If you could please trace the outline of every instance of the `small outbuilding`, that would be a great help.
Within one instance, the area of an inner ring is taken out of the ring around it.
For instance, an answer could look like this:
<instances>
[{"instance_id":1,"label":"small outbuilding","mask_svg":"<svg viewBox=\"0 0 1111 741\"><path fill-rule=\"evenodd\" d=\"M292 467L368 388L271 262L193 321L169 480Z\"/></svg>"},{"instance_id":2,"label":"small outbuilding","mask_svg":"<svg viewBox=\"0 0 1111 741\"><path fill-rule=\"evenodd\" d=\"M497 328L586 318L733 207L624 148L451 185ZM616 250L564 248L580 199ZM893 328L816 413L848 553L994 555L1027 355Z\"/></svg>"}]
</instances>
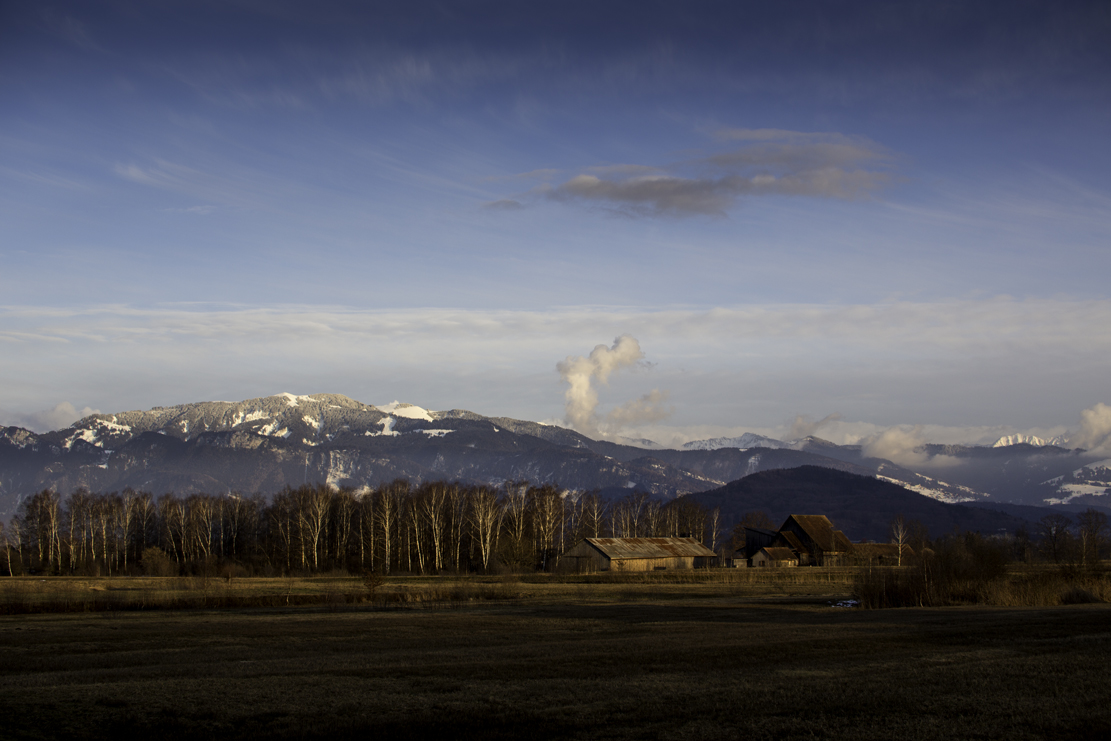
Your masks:
<instances>
[{"instance_id":1,"label":"small outbuilding","mask_svg":"<svg viewBox=\"0 0 1111 741\"><path fill-rule=\"evenodd\" d=\"M779 568L792 567L797 567L799 564L799 558L793 550L787 547L774 547L770 546L762 548L753 555L752 562L752 567L775 567Z\"/></svg>"},{"instance_id":2,"label":"small outbuilding","mask_svg":"<svg viewBox=\"0 0 1111 741\"><path fill-rule=\"evenodd\" d=\"M576 573L587 573L601 571L626 571L633 572L662 570L703 568L709 566L718 555L694 538L586 538L564 554L559 561L559 571Z\"/></svg>"}]
</instances>

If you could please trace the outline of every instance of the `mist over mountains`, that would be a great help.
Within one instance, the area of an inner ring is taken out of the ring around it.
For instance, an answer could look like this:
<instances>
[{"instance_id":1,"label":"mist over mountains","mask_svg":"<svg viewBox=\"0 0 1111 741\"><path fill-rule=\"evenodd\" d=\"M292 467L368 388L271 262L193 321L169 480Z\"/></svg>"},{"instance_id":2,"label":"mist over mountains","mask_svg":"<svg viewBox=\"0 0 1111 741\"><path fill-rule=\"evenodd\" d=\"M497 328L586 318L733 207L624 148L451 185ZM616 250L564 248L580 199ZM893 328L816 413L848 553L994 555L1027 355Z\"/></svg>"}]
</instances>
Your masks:
<instances>
[{"instance_id":1,"label":"mist over mountains","mask_svg":"<svg viewBox=\"0 0 1111 741\"><path fill-rule=\"evenodd\" d=\"M594 439L567 428L459 410L433 411L400 402L374 407L334 393L299 396L288 393L237 402L204 402L85 417L70 427L40 434L17 427L0 429L0 514L13 514L22 499L47 487L65 493L82 486L96 492L130 488L154 492L273 493L283 488L321 481L358 490L402 478L416 482L437 479L496 484L511 480L558 484L568 490L597 490L614 497L635 489L663 499L714 490L758 472L811 466L870 477L905 488L942 503L1008 503L1079 508L1110 503L1111 463L1080 450L1021 442L993 447L927 445L922 448L922 465L912 468L867 455L860 445L838 445L812 436L788 442L755 435L692 442L680 450L660 448L647 440L633 445Z\"/></svg>"}]
</instances>

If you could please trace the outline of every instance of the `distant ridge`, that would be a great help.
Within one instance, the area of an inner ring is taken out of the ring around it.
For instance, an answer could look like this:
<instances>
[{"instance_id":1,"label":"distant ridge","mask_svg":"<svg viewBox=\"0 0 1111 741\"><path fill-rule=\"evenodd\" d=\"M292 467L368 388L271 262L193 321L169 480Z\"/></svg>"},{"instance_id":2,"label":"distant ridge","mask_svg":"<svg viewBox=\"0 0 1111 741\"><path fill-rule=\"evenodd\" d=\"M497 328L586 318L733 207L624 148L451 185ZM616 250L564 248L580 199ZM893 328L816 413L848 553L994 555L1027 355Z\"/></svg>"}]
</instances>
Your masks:
<instances>
[{"instance_id":1,"label":"distant ridge","mask_svg":"<svg viewBox=\"0 0 1111 741\"><path fill-rule=\"evenodd\" d=\"M824 514L853 541L868 540L887 542L890 536L890 524L897 515L923 523L934 537L951 531L955 528L993 534L1003 531L1014 532L1018 527L1031 525L1026 520L1006 513L960 504L944 503L909 490L892 482L849 472L814 466L802 466L797 468L763 471L732 482L720 488L690 496L705 507L720 509L723 524L729 528L749 512L764 511L776 525L792 514Z\"/></svg>"},{"instance_id":2,"label":"distant ridge","mask_svg":"<svg viewBox=\"0 0 1111 741\"><path fill-rule=\"evenodd\" d=\"M1064 436L1057 436L1046 439L1032 435L1022 434L1013 434L1015 435L1004 436L995 442L991 447L1006 447L1015 445L1026 444L1037 447L1050 446L1058 446L1065 447L1068 439Z\"/></svg>"},{"instance_id":3,"label":"distant ridge","mask_svg":"<svg viewBox=\"0 0 1111 741\"><path fill-rule=\"evenodd\" d=\"M359 491L401 478L417 483L434 479L489 484L521 479L571 490L598 490L608 497L620 497L635 489L661 500L714 489L753 473L814 465L884 479L942 502L993 501L1064 506L1111 502L1111 473L1106 462L1078 450L1021 443L1001 447L923 446L923 461L912 468L868 455L859 445L840 445L811 436L788 442L752 433L691 443L680 450L655 447L649 440L598 440L561 426L480 414L460 409L436 411L399 401L373 406L336 394L280 394L235 402L213 401L88 416L67 428L40 434L16 427L0 428L0 517L15 512L22 499L49 487L65 495L83 486L93 492L120 491L128 487L149 492L273 494L288 486L322 482Z\"/></svg>"},{"instance_id":4,"label":"distant ridge","mask_svg":"<svg viewBox=\"0 0 1111 741\"><path fill-rule=\"evenodd\" d=\"M753 433L745 433L738 437L722 437L692 441L683 445L683 450L714 450L726 448L748 449L753 448L783 449L792 447L789 443Z\"/></svg>"}]
</instances>

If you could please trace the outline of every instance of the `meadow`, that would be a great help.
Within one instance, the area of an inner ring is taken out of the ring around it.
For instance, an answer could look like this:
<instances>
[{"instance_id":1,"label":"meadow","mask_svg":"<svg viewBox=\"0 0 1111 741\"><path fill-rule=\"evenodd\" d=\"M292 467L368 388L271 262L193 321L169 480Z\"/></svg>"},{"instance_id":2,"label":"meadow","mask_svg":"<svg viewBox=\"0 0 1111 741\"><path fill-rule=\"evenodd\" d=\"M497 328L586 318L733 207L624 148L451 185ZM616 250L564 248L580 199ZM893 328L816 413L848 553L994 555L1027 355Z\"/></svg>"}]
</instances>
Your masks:
<instances>
[{"instance_id":1,"label":"meadow","mask_svg":"<svg viewBox=\"0 0 1111 741\"><path fill-rule=\"evenodd\" d=\"M1111 604L1021 608L983 606L865 610L835 606L851 593L851 573L707 574L618 575L556 580L541 576L497 578L390 577L370 592L360 578L193 580L5 580L0 597L8 603L70 599L73 611L18 612L0 617L0 735L7 738L98 738L148 732L163 738L333 738L366 737L687 739L764 738L1105 738L1111 731L1107 686L1111 677ZM75 606L84 591L114 596L115 609Z\"/></svg>"}]
</instances>

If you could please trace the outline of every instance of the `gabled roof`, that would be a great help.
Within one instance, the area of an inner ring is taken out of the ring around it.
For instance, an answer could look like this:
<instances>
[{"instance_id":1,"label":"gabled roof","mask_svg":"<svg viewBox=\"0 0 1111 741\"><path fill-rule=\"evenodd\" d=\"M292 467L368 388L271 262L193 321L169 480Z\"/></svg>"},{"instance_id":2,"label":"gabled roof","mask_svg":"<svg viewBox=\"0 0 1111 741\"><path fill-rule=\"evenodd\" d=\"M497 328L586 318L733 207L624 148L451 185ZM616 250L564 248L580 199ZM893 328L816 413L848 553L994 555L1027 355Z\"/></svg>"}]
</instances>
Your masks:
<instances>
[{"instance_id":1,"label":"gabled roof","mask_svg":"<svg viewBox=\"0 0 1111 741\"><path fill-rule=\"evenodd\" d=\"M842 532L834 530L833 525L825 515L791 515L784 523L780 529L782 533L793 521L802 532L816 545L822 550L835 552L851 550L852 544Z\"/></svg>"},{"instance_id":2,"label":"gabled roof","mask_svg":"<svg viewBox=\"0 0 1111 741\"><path fill-rule=\"evenodd\" d=\"M783 547L765 547L760 550L766 553L769 559L775 561L797 561L798 555L789 548Z\"/></svg>"},{"instance_id":3,"label":"gabled roof","mask_svg":"<svg viewBox=\"0 0 1111 741\"><path fill-rule=\"evenodd\" d=\"M777 542L779 542L781 547L785 547L789 548L797 553L801 553L807 551L796 534L790 531L783 531L777 534Z\"/></svg>"},{"instance_id":4,"label":"gabled roof","mask_svg":"<svg viewBox=\"0 0 1111 741\"><path fill-rule=\"evenodd\" d=\"M762 535L770 537L774 537L777 533L777 531L768 529L745 526L745 531L757 533Z\"/></svg>"},{"instance_id":5,"label":"gabled roof","mask_svg":"<svg viewBox=\"0 0 1111 741\"><path fill-rule=\"evenodd\" d=\"M585 541L611 559L641 559L687 557L715 557L715 553L694 538L586 538Z\"/></svg>"}]
</instances>

